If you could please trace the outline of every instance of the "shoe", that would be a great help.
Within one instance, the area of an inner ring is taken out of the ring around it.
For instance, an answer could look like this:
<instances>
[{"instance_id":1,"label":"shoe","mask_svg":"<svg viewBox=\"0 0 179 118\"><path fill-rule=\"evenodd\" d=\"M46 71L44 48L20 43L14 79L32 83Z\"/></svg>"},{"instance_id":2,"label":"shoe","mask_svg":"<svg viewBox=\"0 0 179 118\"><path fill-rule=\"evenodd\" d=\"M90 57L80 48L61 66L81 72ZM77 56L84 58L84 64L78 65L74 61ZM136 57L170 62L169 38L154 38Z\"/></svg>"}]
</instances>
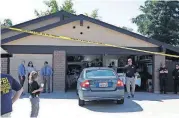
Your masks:
<instances>
[{"instance_id":1,"label":"shoe","mask_svg":"<svg viewBox=\"0 0 179 118\"><path fill-rule=\"evenodd\" d=\"M129 99L130 99L130 96L126 97Z\"/></svg>"},{"instance_id":2,"label":"shoe","mask_svg":"<svg viewBox=\"0 0 179 118\"><path fill-rule=\"evenodd\" d=\"M41 92L44 93L46 93L46 91Z\"/></svg>"},{"instance_id":3,"label":"shoe","mask_svg":"<svg viewBox=\"0 0 179 118\"><path fill-rule=\"evenodd\" d=\"M131 98L134 98L134 94L130 95L133 97Z\"/></svg>"},{"instance_id":4,"label":"shoe","mask_svg":"<svg viewBox=\"0 0 179 118\"><path fill-rule=\"evenodd\" d=\"M164 94L167 94L165 91Z\"/></svg>"},{"instance_id":5,"label":"shoe","mask_svg":"<svg viewBox=\"0 0 179 118\"><path fill-rule=\"evenodd\" d=\"M50 93L50 91L47 92Z\"/></svg>"}]
</instances>

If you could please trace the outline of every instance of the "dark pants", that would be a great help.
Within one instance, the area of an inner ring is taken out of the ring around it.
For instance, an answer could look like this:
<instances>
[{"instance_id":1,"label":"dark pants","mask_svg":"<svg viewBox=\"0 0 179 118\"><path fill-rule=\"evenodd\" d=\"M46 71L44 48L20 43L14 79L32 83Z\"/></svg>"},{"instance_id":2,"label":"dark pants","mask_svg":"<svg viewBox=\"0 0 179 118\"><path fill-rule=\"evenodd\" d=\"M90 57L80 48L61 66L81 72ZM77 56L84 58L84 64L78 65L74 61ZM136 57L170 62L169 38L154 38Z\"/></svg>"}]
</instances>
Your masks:
<instances>
[{"instance_id":1,"label":"dark pants","mask_svg":"<svg viewBox=\"0 0 179 118\"><path fill-rule=\"evenodd\" d=\"M29 79L30 73L28 73L28 94L29 92Z\"/></svg>"},{"instance_id":2,"label":"dark pants","mask_svg":"<svg viewBox=\"0 0 179 118\"><path fill-rule=\"evenodd\" d=\"M21 76L23 77L19 76L19 81L22 87L23 87L25 80L25 76Z\"/></svg>"},{"instance_id":3,"label":"dark pants","mask_svg":"<svg viewBox=\"0 0 179 118\"><path fill-rule=\"evenodd\" d=\"M160 90L161 94L162 92L166 93L166 87L167 79L165 78L160 78Z\"/></svg>"},{"instance_id":4,"label":"dark pants","mask_svg":"<svg viewBox=\"0 0 179 118\"><path fill-rule=\"evenodd\" d=\"M174 82L174 90L175 94L177 94L177 90L179 85L179 79L175 79Z\"/></svg>"}]
</instances>

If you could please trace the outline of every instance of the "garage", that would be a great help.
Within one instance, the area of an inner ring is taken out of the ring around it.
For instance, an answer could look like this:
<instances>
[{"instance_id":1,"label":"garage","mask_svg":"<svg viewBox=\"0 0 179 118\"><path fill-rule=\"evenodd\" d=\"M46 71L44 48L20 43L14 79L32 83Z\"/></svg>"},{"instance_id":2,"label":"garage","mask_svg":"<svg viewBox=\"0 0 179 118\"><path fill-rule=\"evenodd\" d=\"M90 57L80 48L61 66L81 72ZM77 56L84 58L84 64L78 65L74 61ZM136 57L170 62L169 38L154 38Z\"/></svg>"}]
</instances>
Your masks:
<instances>
[{"instance_id":1,"label":"garage","mask_svg":"<svg viewBox=\"0 0 179 118\"><path fill-rule=\"evenodd\" d=\"M95 60L101 61L102 66L108 67L113 60L117 67L121 67L125 65L128 57L132 57L134 61L138 66L141 73L145 70L150 74L150 78L146 78L152 80L152 91L158 94L160 89L159 82L159 76L158 71L161 63L165 63L167 59L174 60L172 59L156 53L166 54L170 54L179 55L179 49L171 45L165 44L154 39L151 39L135 33L115 26L96 19L90 18L86 16L82 15L73 15L64 11L59 11L56 15L52 14L44 17L40 17L14 26L13 27L41 32L57 36L65 36L75 40L68 40L64 38L60 37L56 38L49 37L49 35L38 35L25 32L19 32L8 29L2 29L2 47L10 53L11 53L15 56L10 60L10 73L15 77L17 77L17 68L22 59L26 61L26 66L29 61L32 61L37 69L38 71L43 65L44 61L48 61L53 68L53 87L54 91L65 91L67 86L66 83L68 76L68 68L74 68L73 64L74 65L86 65L90 60L92 63L96 63ZM69 61L69 56L83 57L83 64L79 61ZM90 42L100 42L105 43L109 45L104 45L100 45L96 43L86 43L77 41L76 39L84 40ZM116 45L119 47L112 47L108 46L111 45ZM147 81L143 81L143 85L145 85ZM69 19L64 19L67 15ZM127 49L120 47L125 47L129 49ZM150 59L150 62L146 61ZM68 66L73 65L70 67Z\"/></svg>"},{"instance_id":2,"label":"garage","mask_svg":"<svg viewBox=\"0 0 179 118\"><path fill-rule=\"evenodd\" d=\"M48 61L49 64L52 68L52 55L48 54L50 55L38 54L14 54L12 58L10 60L10 73L13 77L19 81L18 76L18 66L21 64L22 60L25 60L25 67L27 67L29 61L32 61L34 66L37 71L41 71L39 70L44 66L44 62L47 61ZM27 77L26 80L24 84L24 91L27 92L28 90L27 86L28 82L27 81ZM42 79L39 79L39 81L42 81Z\"/></svg>"},{"instance_id":3,"label":"garage","mask_svg":"<svg viewBox=\"0 0 179 118\"><path fill-rule=\"evenodd\" d=\"M102 63L103 65L102 58L104 56L100 55L67 55L67 68L66 85L66 91L73 90L71 91L76 90L77 85L77 81L79 77L79 76L84 68L93 67L101 67L103 66Z\"/></svg>"},{"instance_id":4,"label":"garage","mask_svg":"<svg viewBox=\"0 0 179 118\"><path fill-rule=\"evenodd\" d=\"M125 70L124 68L127 63L127 59L130 58L132 58L134 66L135 64L137 68L136 81L136 91L142 91L146 92L147 91L151 91L147 88L149 88L149 83L152 83L152 73L153 60L151 55L142 56L126 55L68 55L67 58L67 71L66 84L66 88L68 91L71 90L76 90L76 81L77 81L80 74L83 69L89 67L89 63L90 65L90 67L110 67L112 62L114 62L114 68L118 75L121 80L125 83Z\"/></svg>"}]
</instances>

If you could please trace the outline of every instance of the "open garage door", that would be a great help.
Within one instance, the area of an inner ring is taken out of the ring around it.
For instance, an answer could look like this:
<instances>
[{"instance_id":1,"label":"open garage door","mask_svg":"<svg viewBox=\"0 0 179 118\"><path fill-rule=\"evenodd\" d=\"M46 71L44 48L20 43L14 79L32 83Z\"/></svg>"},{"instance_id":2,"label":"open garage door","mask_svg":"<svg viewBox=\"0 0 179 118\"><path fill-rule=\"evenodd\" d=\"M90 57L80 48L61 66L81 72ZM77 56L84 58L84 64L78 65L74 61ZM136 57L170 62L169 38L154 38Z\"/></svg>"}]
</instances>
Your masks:
<instances>
[{"instance_id":1,"label":"open garage door","mask_svg":"<svg viewBox=\"0 0 179 118\"><path fill-rule=\"evenodd\" d=\"M49 64L52 68L52 54L14 54L12 58L10 60L10 73L13 77L19 81L18 76L18 66L20 65L22 60L25 60L25 67L27 67L29 61L32 61L34 66L35 67L37 71L41 71L40 70L43 66L45 61L48 61ZM24 91L27 92L28 90L28 84L27 77L24 84ZM39 82L42 82L42 78L40 76ZM51 87L52 89L52 86Z\"/></svg>"}]
</instances>

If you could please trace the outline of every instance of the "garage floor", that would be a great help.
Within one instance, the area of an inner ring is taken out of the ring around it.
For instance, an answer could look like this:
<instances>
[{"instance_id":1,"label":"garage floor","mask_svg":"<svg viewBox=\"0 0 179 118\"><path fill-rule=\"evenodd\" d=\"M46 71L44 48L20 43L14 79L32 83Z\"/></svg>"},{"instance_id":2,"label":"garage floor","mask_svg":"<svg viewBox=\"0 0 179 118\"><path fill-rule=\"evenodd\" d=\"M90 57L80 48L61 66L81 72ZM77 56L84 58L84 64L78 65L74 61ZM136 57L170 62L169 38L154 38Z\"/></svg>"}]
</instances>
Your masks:
<instances>
[{"instance_id":1,"label":"garage floor","mask_svg":"<svg viewBox=\"0 0 179 118\"><path fill-rule=\"evenodd\" d=\"M137 92L135 98L133 99L125 99L125 104L123 105L118 105L114 103L110 102L102 102L100 103L92 102L87 105L83 107L79 107L78 104L77 96L76 96L75 92L66 92L68 93L60 92L56 92L54 93L47 94L42 94L41 96L39 117L41 118L60 117L64 118L68 117L73 118L79 117L78 118L111 118L143 118L145 115L145 118L169 118L167 117L174 118L179 118L178 106L179 104L179 95L168 94L166 95L155 94L151 93ZM21 118L23 114L23 118L28 118L30 113L30 108L31 108L29 100L27 94L25 97L19 100L14 104L13 109L14 107L14 111L12 114L12 118L16 118L17 117Z\"/></svg>"}]
</instances>

